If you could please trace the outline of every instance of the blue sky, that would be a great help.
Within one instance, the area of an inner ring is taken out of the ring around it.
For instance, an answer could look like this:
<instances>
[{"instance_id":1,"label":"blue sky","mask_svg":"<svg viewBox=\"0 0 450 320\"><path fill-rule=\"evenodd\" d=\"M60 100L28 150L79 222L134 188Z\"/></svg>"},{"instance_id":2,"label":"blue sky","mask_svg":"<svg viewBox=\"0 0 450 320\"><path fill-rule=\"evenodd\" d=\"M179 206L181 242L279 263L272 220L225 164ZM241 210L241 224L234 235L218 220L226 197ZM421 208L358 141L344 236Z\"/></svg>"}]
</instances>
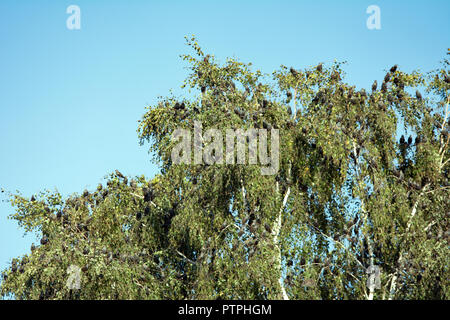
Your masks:
<instances>
[{"instance_id":1,"label":"blue sky","mask_svg":"<svg viewBox=\"0 0 450 320\"><path fill-rule=\"evenodd\" d=\"M268 73L282 64L299 68L335 60L346 61L347 81L368 89L376 78L380 83L387 68L397 63L405 71L416 69L427 71L438 67L450 44L450 1L440 1L362 1L280 1L145 1L131 0L97 1L1 0L0 8L0 186L11 191L19 190L27 196L45 189L57 189L65 195L93 188L109 173L117 169L130 176L144 174L151 178L158 170L151 162L147 152L148 146L140 147L136 133L137 125L146 105L155 103L158 96L167 95L172 88L176 94L181 94L180 86L187 75L186 65L178 56L189 51L184 42L184 35L195 34L204 50L215 55L223 61L226 57L236 57ZM35 237L26 235L7 216L13 212L8 203L0 202L0 269L4 269L12 258L27 253ZM81 8L81 30L68 30L66 26L66 8L73 4ZM370 5L378 5L381 10L381 30L368 30L366 8Z\"/></svg>"}]
</instances>

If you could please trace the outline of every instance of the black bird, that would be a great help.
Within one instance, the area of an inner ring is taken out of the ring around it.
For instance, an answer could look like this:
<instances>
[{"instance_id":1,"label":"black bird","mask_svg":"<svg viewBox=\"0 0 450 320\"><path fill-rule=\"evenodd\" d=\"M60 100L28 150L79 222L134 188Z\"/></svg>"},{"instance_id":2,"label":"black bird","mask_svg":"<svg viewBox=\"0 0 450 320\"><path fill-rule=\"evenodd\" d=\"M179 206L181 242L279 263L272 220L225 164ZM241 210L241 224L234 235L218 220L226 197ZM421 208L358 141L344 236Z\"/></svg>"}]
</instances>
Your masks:
<instances>
[{"instance_id":1,"label":"black bird","mask_svg":"<svg viewBox=\"0 0 450 320\"><path fill-rule=\"evenodd\" d=\"M116 169L115 172L116 175L121 178L125 178L123 174L119 171Z\"/></svg>"},{"instance_id":2,"label":"black bird","mask_svg":"<svg viewBox=\"0 0 450 320\"><path fill-rule=\"evenodd\" d=\"M153 190L150 188L143 188L144 197L144 201L147 202L149 202L153 200Z\"/></svg>"},{"instance_id":3,"label":"black bird","mask_svg":"<svg viewBox=\"0 0 450 320\"><path fill-rule=\"evenodd\" d=\"M422 100L422 96L420 92L417 90L416 91L416 97L418 100Z\"/></svg>"},{"instance_id":4,"label":"black bird","mask_svg":"<svg viewBox=\"0 0 450 320\"><path fill-rule=\"evenodd\" d=\"M299 76L298 75L298 72L292 67L290 69L291 74L295 77Z\"/></svg>"},{"instance_id":5,"label":"black bird","mask_svg":"<svg viewBox=\"0 0 450 320\"><path fill-rule=\"evenodd\" d=\"M421 141L420 137L418 135L415 139L415 145L418 145Z\"/></svg>"},{"instance_id":6,"label":"black bird","mask_svg":"<svg viewBox=\"0 0 450 320\"><path fill-rule=\"evenodd\" d=\"M372 90L373 92L377 90L377 80L375 80L372 86Z\"/></svg>"},{"instance_id":7,"label":"black bird","mask_svg":"<svg viewBox=\"0 0 450 320\"><path fill-rule=\"evenodd\" d=\"M395 73L398 67L398 65L396 64L392 67L391 67L390 71L391 73Z\"/></svg>"},{"instance_id":8,"label":"black bird","mask_svg":"<svg viewBox=\"0 0 450 320\"><path fill-rule=\"evenodd\" d=\"M269 130L273 129L272 128L272 126L265 121L263 121L263 128Z\"/></svg>"},{"instance_id":9,"label":"black bird","mask_svg":"<svg viewBox=\"0 0 450 320\"><path fill-rule=\"evenodd\" d=\"M413 137L409 136L408 141L408 145L411 145L412 143L412 138Z\"/></svg>"},{"instance_id":10,"label":"black bird","mask_svg":"<svg viewBox=\"0 0 450 320\"><path fill-rule=\"evenodd\" d=\"M403 134L400 139L400 144L402 144L402 146L405 142L405 138Z\"/></svg>"},{"instance_id":11,"label":"black bird","mask_svg":"<svg viewBox=\"0 0 450 320\"><path fill-rule=\"evenodd\" d=\"M31 202L37 201L36 200L34 196L33 194L30 200L31 200Z\"/></svg>"},{"instance_id":12,"label":"black bird","mask_svg":"<svg viewBox=\"0 0 450 320\"><path fill-rule=\"evenodd\" d=\"M289 90L286 94L288 101L290 101L292 97L292 94Z\"/></svg>"},{"instance_id":13,"label":"black bird","mask_svg":"<svg viewBox=\"0 0 450 320\"><path fill-rule=\"evenodd\" d=\"M390 73L388 73L385 75L384 82L389 82L390 80Z\"/></svg>"},{"instance_id":14,"label":"black bird","mask_svg":"<svg viewBox=\"0 0 450 320\"><path fill-rule=\"evenodd\" d=\"M206 87L205 86L201 86L201 92L204 93L205 93L206 89Z\"/></svg>"},{"instance_id":15,"label":"black bird","mask_svg":"<svg viewBox=\"0 0 450 320\"><path fill-rule=\"evenodd\" d=\"M316 68L317 71L322 72L322 63L320 63Z\"/></svg>"},{"instance_id":16,"label":"black bird","mask_svg":"<svg viewBox=\"0 0 450 320\"><path fill-rule=\"evenodd\" d=\"M48 237L46 236L44 236L40 241L41 245L46 245L49 241Z\"/></svg>"},{"instance_id":17,"label":"black bird","mask_svg":"<svg viewBox=\"0 0 450 320\"><path fill-rule=\"evenodd\" d=\"M445 79L443 80L447 83L450 83L450 77L447 75L445 75Z\"/></svg>"},{"instance_id":18,"label":"black bird","mask_svg":"<svg viewBox=\"0 0 450 320\"><path fill-rule=\"evenodd\" d=\"M381 91L384 92L388 91L387 90L387 87L386 82L383 82L381 87Z\"/></svg>"}]
</instances>

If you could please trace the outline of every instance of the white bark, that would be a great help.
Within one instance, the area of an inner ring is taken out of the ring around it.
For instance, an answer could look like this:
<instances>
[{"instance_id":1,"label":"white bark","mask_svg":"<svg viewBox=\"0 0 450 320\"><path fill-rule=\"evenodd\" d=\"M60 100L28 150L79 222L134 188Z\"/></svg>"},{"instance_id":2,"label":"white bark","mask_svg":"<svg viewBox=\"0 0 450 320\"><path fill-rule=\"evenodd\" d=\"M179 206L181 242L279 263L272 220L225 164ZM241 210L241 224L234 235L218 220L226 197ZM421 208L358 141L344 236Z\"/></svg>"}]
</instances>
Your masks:
<instances>
[{"instance_id":1,"label":"white bark","mask_svg":"<svg viewBox=\"0 0 450 320\"><path fill-rule=\"evenodd\" d=\"M285 195L277 218L275 222L274 228L272 230L273 242L276 248L277 248L278 254L276 260L276 262L279 267L280 276L279 277L279 283L282 294L283 300L289 300L284 284L283 278L282 275L282 258L280 245L278 242L278 238L281 230L282 224L282 214L287 202L288 198L290 194L290 187L288 187L288 188Z\"/></svg>"}]
</instances>

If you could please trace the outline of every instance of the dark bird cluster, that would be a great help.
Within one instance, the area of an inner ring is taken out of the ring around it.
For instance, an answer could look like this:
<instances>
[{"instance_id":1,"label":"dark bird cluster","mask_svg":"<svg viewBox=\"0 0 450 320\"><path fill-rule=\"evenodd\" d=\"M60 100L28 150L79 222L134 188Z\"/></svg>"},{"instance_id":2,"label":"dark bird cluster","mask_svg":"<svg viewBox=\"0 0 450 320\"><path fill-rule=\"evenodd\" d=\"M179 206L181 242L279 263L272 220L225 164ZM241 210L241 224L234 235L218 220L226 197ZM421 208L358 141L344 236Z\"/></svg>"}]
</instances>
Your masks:
<instances>
[{"instance_id":1,"label":"dark bird cluster","mask_svg":"<svg viewBox=\"0 0 450 320\"><path fill-rule=\"evenodd\" d=\"M185 108L185 104L183 101L182 103L176 102L173 108L176 110L184 110Z\"/></svg>"}]
</instances>

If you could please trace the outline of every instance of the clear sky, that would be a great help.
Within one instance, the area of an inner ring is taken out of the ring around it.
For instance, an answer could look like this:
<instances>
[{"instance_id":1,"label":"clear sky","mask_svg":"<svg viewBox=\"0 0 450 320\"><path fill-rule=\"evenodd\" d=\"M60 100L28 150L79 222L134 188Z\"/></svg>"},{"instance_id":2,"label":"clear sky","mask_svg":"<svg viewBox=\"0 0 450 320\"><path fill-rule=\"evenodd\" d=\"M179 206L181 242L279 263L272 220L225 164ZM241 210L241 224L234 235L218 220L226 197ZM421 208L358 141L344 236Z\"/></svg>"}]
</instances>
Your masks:
<instances>
[{"instance_id":1,"label":"clear sky","mask_svg":"<svg viewBox=\"0 0 450 320\"><path fill-rule=\"evenodd\" d=\"M168 95L170 89L181 95L180 86L187 75L186 65L178 55L188 52L184 40L185 35L195 34L204 50L215 55L223 61L226 57L236 57L268 73L282 64L299 68L335 60L346 61L347 80L361 87L369 88L375 78L381 83L386 69L396 63L405 71L416 69L427 71L438 67L450 44L450 0L413 1L350 0L280 1L208 1L70 0L0 0L0 186L11 191L19 190L27 196L45 189L57 189L65 195L93 188L109 173L117 169L130 176L144 174L150 178L159 170L149 161L148 146L140 147L136 133L137 125L146 105L155 103L158 96ZM12 258L27 253L32 242L37 242L34 236L23 237L23 232L7 216L13 212L8 203L0 202L0 269L4 269ZM81 8L81 30L70 30L66 27L67 7L73 4ZM366 26L368 5L378 5L381 10L381 30L369 30Z\"/></svg>"}]
</instances>

